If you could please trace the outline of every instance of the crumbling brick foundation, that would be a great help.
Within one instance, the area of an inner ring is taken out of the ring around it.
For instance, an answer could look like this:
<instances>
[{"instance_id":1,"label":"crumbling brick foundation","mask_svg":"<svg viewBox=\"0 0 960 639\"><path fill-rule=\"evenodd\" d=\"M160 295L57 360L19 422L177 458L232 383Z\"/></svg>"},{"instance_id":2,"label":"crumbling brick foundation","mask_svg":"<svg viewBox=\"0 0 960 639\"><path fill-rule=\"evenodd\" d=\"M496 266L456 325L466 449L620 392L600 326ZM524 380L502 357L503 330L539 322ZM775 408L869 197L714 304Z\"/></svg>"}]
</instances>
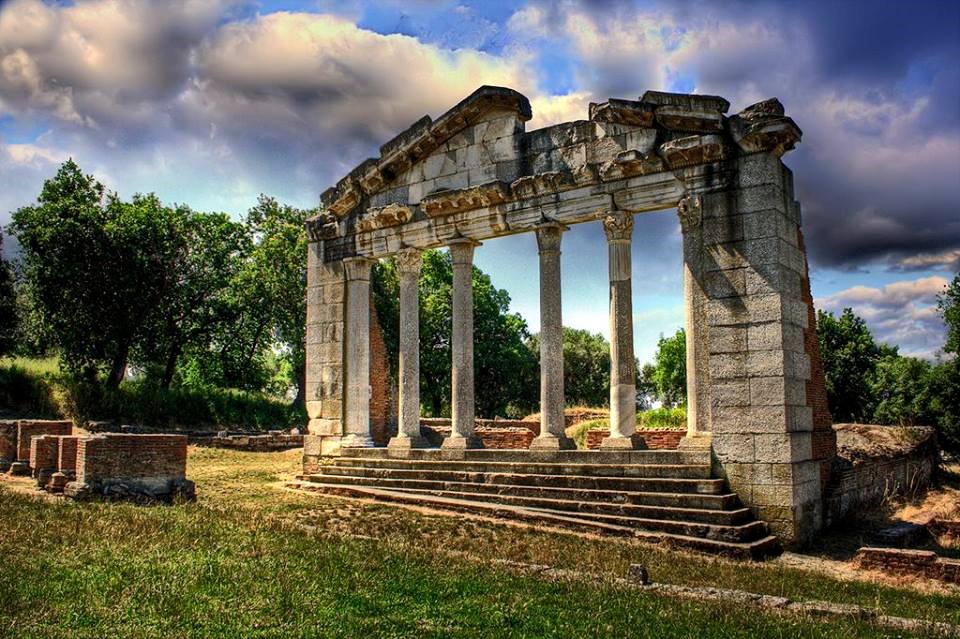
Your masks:
<instances>
[{"instance_id":1,"label":"crumbling brick foundation","mask_svg":"<svg viewBox=\"0 0 960 639\"><path fill-rule=\"evenodd\" d=\"M56 472L59 459L59 435L40 435L31 437L30 443L29 464L31 475L42 488L49 480L51 475Z\"/></svg>"},{"instance_id":2,"label":"crumbling brick foundation","mask_svg":"<svg viewBox=\"0 0 960 639\"><path fill-rule=\"evenodd\" d=\"M663 450L674 450L678 448L681 440L686 434L686 430L680 429L642 429L637 432L642 438L648 449ZM596 449L600 448L601 442L609 435L609 431L605 429L593 429L587 432L586 443L586 448L591 449Z\"/></svg>"},{"instance_id":3,"label":"crumbling brick foundation","mask_svg":"<svg viewBox=\"0 0 960 639\"><path fill-rule=\"evenodd\" d=\"M960 584L960 560L946 559L938 557L936 553L930 551L864 547L858 551L854 561L859 568L881 571L896 574L923 577L951 583Z\"/></svg>"},{"instance_id":4,"label":"crumbling brick foundation","mask_svg":"<svg viewBox=\"0 0 960 639\"><path fill-rule=\"evenodd\" d=\"M28 462L30 457L31 438L40 435L70 435L72 431L72 422L61 420L19 420L17 431L17 460Z\"/></svg>"},{"instance_id":5,"label":"crumbling brick foundation","mask_svg":"<svg viewBox=\"0 0 960 639\"><path fill-rule=\"evenodd\" d=\"M5 472L9 470L11 465L16 459L17 420L0 420L0 472Z\"/></svg>"},{"instance_id":6,"label":"crumbling brick foundation","mask_svg":"<svg viewBox=\"0 0 960 639\"><path fill-rule=\"evenodd\" d=\"M187 437L183 435L150 435L109 433L78 438L76 457L76 480L66 484L63 491L67 496L78 498L101 496L107 499L132 499L138 501L171 501L178 498L193 499L195 492L194 483L186 479Z\"/></svg>"}]
</instances>

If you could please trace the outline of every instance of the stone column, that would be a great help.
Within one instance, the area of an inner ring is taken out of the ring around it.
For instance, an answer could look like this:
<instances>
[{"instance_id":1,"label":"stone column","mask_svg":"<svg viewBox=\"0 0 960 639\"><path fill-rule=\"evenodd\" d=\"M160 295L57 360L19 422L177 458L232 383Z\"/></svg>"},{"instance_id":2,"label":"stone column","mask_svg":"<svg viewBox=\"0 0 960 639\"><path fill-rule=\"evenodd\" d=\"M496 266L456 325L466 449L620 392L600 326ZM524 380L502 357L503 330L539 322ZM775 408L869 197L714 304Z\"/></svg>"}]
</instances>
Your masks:
<instances>
[{"instance_id":1,"label":"stone column","mask_svg":"<svg viewBox=\"0 0 960 639\"><path fill-rule=\"evenodd\" d=\"M633 227L633 213L622 211L611 211L602 219L608 242L609 278L609 311L611 355L610 390L610 435L602 441L601 448L628 449L640 447L643 442L635 436L636 424L636 398L635 365L632 328L631 255L631 239Z\"/></svg>"},{"instance_id":2,"label":"stone column","mask_svg":"<svg viewBox=\"0 0 960 639\"><path fill-rule=\"evenodd\" d=\"M345 365L345 432L341 445L345 447L372 447L374 443L371 435L369 402L371 393L369 373L369 355L370 272L373 261L362 256L344 259L346 278Z\"/></svg>"},{"instance_id":3,"label":"stone column","mask_svg":"<svg viewBox=\"0 0 960 639\"><path fill-rule=\"evenodd\" d=\"M686 391L687 435L680 443L680 448L710 448L709 359L707 340L706 298L702 286L702 198L698 195L685 196L678 204L677 211L683 237L683 267L686 347Z\"/></svg>"},{"instance_id":4,"label":"stone column","mask_svg":"<svg viewBox=\"0 0 960 639\"><path fill-rule=\"evenodd\" d=\"M474 249L479 243L468 238L460 238L450 243L449 248L452 257L453 279L452 304L452 415L451 435L443 441L442 449L454 449L482 448L482 443L474 434L475 416L473 345L473 310L472 265Z\"/></svg>"},{"instance_id":5,"label":"stone column","mask_svg":"<svg viewBox=\"0 0 960 639\"><path fill-rule=\"evenodd\" d=\"M540 263L540 320L541 420L540 435L531 442L531 449L556 450L573 449L577 446L565 433L564 406L564 372L561 297L561 279L560 246L563 233L567 228L559 223L546 223L536 230Z\"/></svg>"},{"instance_id":6,"label":"stone column","mask_svg":"<svg viewBox=\"0 0 960 639\"><path fill-rule=\"evenodd\" d=\"M393 449L428 448L428 442L421 434L420 428L419 369L419 313L418 282L422 262L420 249L408 248L400 251L395 258L399 277L400 294L399 353L399 422L398 435L390 440L388 447Z\"/></svg>"}]
</instances>

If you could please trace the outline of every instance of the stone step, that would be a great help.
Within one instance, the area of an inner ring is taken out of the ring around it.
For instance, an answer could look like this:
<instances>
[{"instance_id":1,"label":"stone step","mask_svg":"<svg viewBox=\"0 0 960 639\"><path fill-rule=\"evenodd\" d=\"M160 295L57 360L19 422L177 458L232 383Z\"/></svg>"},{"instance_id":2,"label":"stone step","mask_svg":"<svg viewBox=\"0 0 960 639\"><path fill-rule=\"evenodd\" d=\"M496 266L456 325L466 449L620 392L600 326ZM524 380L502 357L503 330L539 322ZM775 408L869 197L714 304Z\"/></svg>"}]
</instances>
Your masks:
<instances>
[{"instance_id":1,"label":"stone step","mask_svg":"<svg viewBox=\"0 0 960 639\"><path fill-rule=\"evenodd\" d=\"M407 460L391 458L372 458L334 457L326 464L345 467L382 468L428 470L454 470L462 472L493 472L523 474L560 475L568 475L604 477L676 478L685 479L711 479L711 467L707 464L640 464L620 465L603 463L598 464L565 463L505 462L485 462L442 460Z\"/></svg>"},{"instance_id":2,"label":"stone step","mask_svg":"<svg viewBox=\"0 0 960 639\"><path fill-rule=\"evenodd\" d=\"M759 534L755 522L742 528L752 527L756 537L752 540L746 540L749 535L740 535L745 541L731 541L703 536L682 534L679 522L668 522L674 524L674 531L658 530L649 530L637 525L638 519L628 522L629 518L619 518L621 523L615 523L615 517L585 517L567 512L542 509L531 509L508 505L424 494L366 487L304 482L290 482L289 487L307 491L350 497L375 499L399 504L432 507L441 511L472 512L494 517L560 526L566 528L633 537L641 540L743 559L760 559L780 553L780 546L776 537L765 534L765 527L761 525ZM696 525L686 527L697 533Z\"/></svg>"},{"instance_id":3,"label":"stone step","mask_svg":"<svg viewBox=\"0 0 960 639\"><path fill-rule=\"evenodd\" d=\"M659 492L712 495L722 494L726 490L722 479L692 479L649 477L617 477L533 474L498 472L470 472L457 470L397 468L327 465L322 468L325 475L355 476L359 474L369 477L404 480L427 480L453 482L488 483L511 485L579 489L645 492Z\"/></svg>"},{"instance_id":4,"label":"stone step","mask_svg":"<svg viewBox=\"0 0 960 639\"><path fill-rule=\"evenodd\" d=\"M309 477L308 481L319 483L363 485L389 489L406 490L425 490L433 492L483 493L491 495L507 495L511 496L554 499L576 502L602 502L612 504L620 504L717 510L731 510L739 507L739 499L734 493L707 495L695 493L647 492L624 490L604 490L495 483L483 476L477 481L444 481L432 479L406 479L374 477L367 475L332 475L322 474Z\"/></svg>"},{"instance_id":5,"label":"stone step","mask_svg":"<svg viewBox=\"0 0 960 639\"><path fill-rule=\"evenodd\" d=\"M610 451L584 450L543 451L520 449L474 449L454 451L434 448L393 451L380 447L363 448L344 448L341 454L345 457L365 459L403 459L417 461L515 462L532 463L559 463L566 464L651 465L663 464L672 465L709 465L711 461L710 452L706 450L636 450L632 451L614 450Z\"/></svg>"},{"instance_id":6,"label":"stone step","mask_svg":"<svg viewBox=\"0 0 960 639\"><path fill-rule=\"evenodd\" d=\"M624 504L517 496L506 494L495 494L417 489L406 489L402 491L409 494L428 494L466 500L489 501L532 509L543 509L574 513L580 516L610 516L661 522L679 522L700 525L726 527L735 527L751 522L752 512L746 508L720 510Z\"/></svg>"}]
</instances>

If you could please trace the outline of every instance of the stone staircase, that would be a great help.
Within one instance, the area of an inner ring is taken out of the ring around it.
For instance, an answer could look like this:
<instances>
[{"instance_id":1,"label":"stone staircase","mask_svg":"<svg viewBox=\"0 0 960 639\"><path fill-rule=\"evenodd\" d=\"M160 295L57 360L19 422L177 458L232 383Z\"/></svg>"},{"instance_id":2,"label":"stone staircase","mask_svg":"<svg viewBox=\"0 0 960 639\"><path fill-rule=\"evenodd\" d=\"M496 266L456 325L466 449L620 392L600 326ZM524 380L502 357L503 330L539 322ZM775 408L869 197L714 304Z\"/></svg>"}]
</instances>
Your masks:
<instances>
[{"instance_id":1,"label":"stone staircase","mask_svg":"<svg viewBox=\"0 0 960 639\"><path fill-rule=\"evenodd\" d=\"M433 449L408 451L397 457L383 448L345 449L343 456L329 458L318 473L300 476L290 487L335 495L371 498L377 500L549 524L557 526L627 536L741 558L759 559L779 552L779 543L726 486L723 480L712 478L709 452L668 450L543 452L520 450L468 450L455 453Z\"/></svg>"}]
</instances>

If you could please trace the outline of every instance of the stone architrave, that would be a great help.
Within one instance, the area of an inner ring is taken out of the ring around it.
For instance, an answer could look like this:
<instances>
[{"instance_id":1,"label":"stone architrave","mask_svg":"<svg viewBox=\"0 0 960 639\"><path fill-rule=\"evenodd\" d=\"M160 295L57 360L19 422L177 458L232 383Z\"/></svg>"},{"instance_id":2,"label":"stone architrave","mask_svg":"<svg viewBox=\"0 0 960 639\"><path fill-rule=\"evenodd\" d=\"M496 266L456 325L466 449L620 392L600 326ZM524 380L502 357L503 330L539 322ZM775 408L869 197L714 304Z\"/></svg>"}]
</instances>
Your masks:
<instances>
[{"instance_id":1,"label":"stone architrave","mask_svg":"<svg viewBox=\"0 0 960 639\"><path fill-rule=\"evenodd\" d=\"M710 447L709 382L706 310L706 300L702 287L702 198L697 194L684 196L676 206L683 239L683 270L686 352L686 406L687 434L680 444L681 448L706 448Z\"/></svg>"},{"instance_id":2,"label":"stone architrave","mask_svg":"<svg viewBox=\"0 0 960 639\"><path fill-rule=\"evenodd\" d=\"M453 280L452 303L452 413L451 435L443 441L442 449L459 449L482 448L482 443L475 433L475 422L473 324L473 300L472 273L474 249L479 243L468 238L459 238L448 244L452 258Z\"/></svg>"},{"instance_id":3,"label":"stone architrave","mask_svg":"<svg viewBox=\"0 0 960 639\"><path fill-rule=\"evenodd\" d=\"M540 315L541 321L540 342L541 396L541 420L540 433L531 444L530 449L559 450L576 448L575 443L565 434L564 393L563 334L561 304L561 277L560 248L562 236L567 227L557 223L546 223L537 228L536 233L539 251L540 271Z\"/></svg>"},{"instance_id":4,"label":"stone architrave","mask_svg":"<svg viewBox=\"0 0 960 639\"><path fill-rule=\"evenodd\" d=\"M630 449L640 447L641 443L635 435L636 427L636 378L632 325L631 240L634 223L632 213L625 211L613 211L606 214L602 221L608 244L610 355L610 434L601 442L601 448L618 449Z\"/></svg>"},{"instance_id":5,"label":"stone architrave","mask_svg":"<svg viewBox=\"0 0 960 639\"><path fill-rule=\"evenodd\" d=\"M345 447L370 447L374 445L370 424L370 397L371 393L369 369L370 354L369 345L370 305L370 272L374 260L362 257L344 259L346 278L346 320L345 325L346 341L345 377L346 415L344 427L345 432L341 445Z\"/></svg>"},{"instance_id":6,"label":"stone architrave","mask_svg":"<svg viewBox=\"0 0 960 639\"><path fill-rule=\"evenodd\" d=\"M430 446L420 432L419 366L419 298L418 283L422 262L422 255L420 249L406 248L396 254L396 263L399 276L400 300L399 363L399 419L398 434L389 441L388 448L395 449L424 448Z\"/></svg>"}]
</instances>

